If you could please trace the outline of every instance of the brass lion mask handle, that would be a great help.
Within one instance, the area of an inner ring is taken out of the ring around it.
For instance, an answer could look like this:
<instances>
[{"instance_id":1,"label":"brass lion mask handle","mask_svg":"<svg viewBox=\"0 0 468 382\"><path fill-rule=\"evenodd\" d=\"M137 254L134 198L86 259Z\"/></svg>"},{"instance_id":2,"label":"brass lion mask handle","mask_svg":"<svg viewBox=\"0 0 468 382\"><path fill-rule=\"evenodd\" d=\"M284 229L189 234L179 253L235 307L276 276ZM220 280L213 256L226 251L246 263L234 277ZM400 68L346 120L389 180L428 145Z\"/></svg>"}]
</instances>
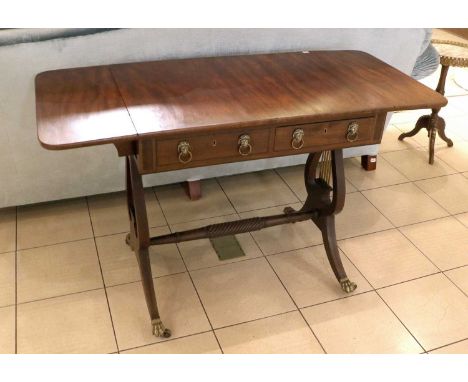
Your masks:
<instances>
[{"instance_id":1,"label":"brass lion mask handle","mask_svg":"<svg viewBox=\"0 0 468 382\"><path fill-rule=\"evenodd\" d=\"M359 125L355 120L348 125L347 133L346 134L346 138L348 142L353 142L357 140L358 139Z\"/></svg>"},{"instance_id":2,"label":"brass lion mask handle","mask_svg":"<svg viewBox=\"0 0 468 382\"><path fill-rule=\"evenodd\" d=\"M302 148L304 144L304 139L303 141L304 135L304 130L299 128L293 131L291 145L293 149L298 150Z\"/></svg>"},{"instance_id":3,"label":"brass lion mask handle","mask_svg":"<svg viewBox=\"0 0 468 382\"><path fill-rule=\"evenodd\" d=\"M240 155L245 156L249 155L252 151L251 141L251 137L247 134L244 134L239 137L238 143L239 145L238 150Z\"/></svg>"},{"instance_id":4,"label":"brass lion mask handle","mask_svg":"<svg viewBox=\"0 0 468 382\"><path fill-rule=\"evenodd\" d=\"M184 164L190 162L193 158L190 145L187 141L183 141L178 143L177 149L179 154L178 156L179 162L184 163Z\"/></svg>"}]
</instances>

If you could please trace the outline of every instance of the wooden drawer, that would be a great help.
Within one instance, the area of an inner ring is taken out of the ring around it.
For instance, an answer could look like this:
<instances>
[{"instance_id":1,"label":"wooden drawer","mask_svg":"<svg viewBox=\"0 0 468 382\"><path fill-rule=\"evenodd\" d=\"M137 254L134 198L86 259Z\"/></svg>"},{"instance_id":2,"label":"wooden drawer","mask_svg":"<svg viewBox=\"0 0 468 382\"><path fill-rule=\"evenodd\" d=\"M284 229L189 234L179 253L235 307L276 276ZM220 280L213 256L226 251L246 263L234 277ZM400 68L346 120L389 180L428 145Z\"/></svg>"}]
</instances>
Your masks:
<instances>
[{"instance_id":1,"label":"wooden drawer","mask_svg":"<svg viewBox=\"0 0 468 382\"><path fill-rule=\"evenodd\" d=\"M264 156L268 153L269 147L270 128L256 128L258 129L239 130L235 132L222 132L214 134L181 136L177 138L164 139L160 140L153 138L146 139L139 142L138 157L139 168L142 173L178 169L244 160L254 159ZM241 155L239 151L239 138L244 135L249 135L248 146L244 148L243 152L249 155ZM183 155L179 158L180 153L179 146L184 142L188 143L190 153Z\"/></svg>"},{"instance_id":2,"label":"wooden drawer","mask_svg":"<svg viewBox=\"0 0 468 382\"><path fill-rule=\"evenodd\" d=\"M374 131L376 123L376 117L369 117L367 118L359 118L350 120L346 120L288 126L283 126L275 128L275 134L274 151L278 152L285 151L291 151L291 153L305 151L310 151L317 147L318 148L335 147L333 148L357 146L365 144L372 144L375 140L376 135ZM303 135L302 141L295 141L294 148L292 147L294 136L294 132L302 129ZM347 137L348 130L353 122L357 128L357 135L354 140L352 134Z\"/></svg>"}]
</instances>

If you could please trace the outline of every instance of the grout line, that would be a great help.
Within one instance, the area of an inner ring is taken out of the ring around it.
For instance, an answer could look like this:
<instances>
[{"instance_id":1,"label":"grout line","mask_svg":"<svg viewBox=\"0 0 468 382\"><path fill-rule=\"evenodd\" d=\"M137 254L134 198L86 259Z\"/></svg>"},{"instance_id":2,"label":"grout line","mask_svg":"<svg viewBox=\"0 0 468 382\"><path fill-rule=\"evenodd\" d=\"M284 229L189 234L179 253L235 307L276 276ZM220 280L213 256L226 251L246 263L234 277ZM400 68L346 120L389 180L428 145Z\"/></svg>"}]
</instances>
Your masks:
<instances>
[{"instance_id":1,"label":"grout line","mask_svg":"<svg viewBox=\"0 0 468 382\"><path fill-rule=\"evenodd\" d=\"M442 273L449 281L451 283L458 289L459 289L461 293L465 295L467 297L468 297L468 293L467 293L460 287L447 275L443 272Z\"/></svg>"},{"instance_id":2,"label":"grout line","mask_svg":"<svg viewBox=\"0 0 468 382\"><path fill-rule=\"evenodd\" d=\"M371 287L372 289L373 287L373 292L377 294L377 295L402 325L413 338L416 342L421 348L425 352L426 350L413 334L403 322L391 308L378 292L378 289L375 289L372 284L365 276L352 261L346 254L344 250L343 253L353 266L360 272L362 276Z\"/></svg>"},{"instance_id":3,"label":"grout line","mask_svg":"<svg viewBox=\"0 0 468 382\"><path fill-rule=\"evenodd\" d=\"M190 280L195 291L201 306L203 310L209 324L212 332L218 344L220 350L223 355L225 353L224 352L219 341L219 340L214 331L213 326L205 308L203 304L202 300L196 287L191 274L189 270L177 244L176 242L176 248L187 272L187 274ZM166 221L167 221L167 219L163 209L161 206L161 211ZM159 200L157 196L155 191L153 190L155 195L158 202L159 204ZM170 233L171 232L173 232L172 228L168 225Z\"/></svg>"},{"instance_id":4,"label":"grout line","mask_svg":"<svg viewBox=\"0 0 468 382\"><path fill-rule=\"evenodd\" d=\"M260 250L271 269L274 273L281 284L293 303L302 318L309 328L312 334L322 349L325 355L327 352L325 348L313 330L309 323L304 316L302 312L299 308L296 302L293 298L281 279L270 262L268 258L265 254L261 248L259 244L253 235L252 236L252 237L255 243Z\"/></svg>"},{"instance_id":5,"label":"grout line","mask_svg":"<svg viewBox=\"0 0 468 382\"><path fill-rule=\"evenodd\" d=\"M214 331L212 330L206 330L208 331L197 332L199 333L190 334L178 337L171 337L167 339L149 343L128 348L123 349L119 352L126 352L130 350L138 349L143 348L149 346L163 344L169 342L171 342L177 340L196 336L201 334L210 333Z\"/></svg>"},{"instance_id":6,"label":"grout line","mask_svg":"<svg viewBox=\"0 0 468 382\"><path fill-rule=\"evenodd\" d=\"M375 292L377 292L376 293L382 301L394 315L400 322L402 325L407 331L414 339L416 342L421 348L425 352L427 351L424 347L416 337L403 322L389 305L383 298L379 293L377 289Z\"/></svg>"},{"instance_id":7,"label":"grout line","mask_svg":"<svg viewBox=\"0 0 468 382\"><path fill-rule=\"evenodd\" d=\"M442 272L449 272L453 270L455 270L466 267L468 270L468 263L466 264L457 266L452 268L447 268L449 269L442 270Z\"/></svg>"},{"instance_id":8,"label":"grout line","mask_svg":"<svg viewBox=\"0 0 468 382\"><path fill-rule=\"evenodd\" d=\"M267 257L265 255L265 258L269 265L272 270L281 284L293 303L302 318L307 325L311 332L314 337L320 346L324 353L324 354L328 354L324 346L320 340L317 335L313 330L311 326L300 309L281 279Z\"/></svg>"},{"instance_id":9,"label":"grout line","mask_svg":"<svg viewBox=\"0 0 468 382\"><path fill-rule=\"evenodd\" d=\"M63 244L72 243L80 241L89 240L94 239L94 236L89 236L91 237L88 237L61 242L53 243L37 246L25 248L17 249L18 252L30 250L47 247L59 245Z\"/></svg>"},{"instance_id":10,"label":"grout line","mask_svg":"<svg viewBox=\"0 0 468 382\"><path fill-rule=\"evenodd\" d=\"M109 319L110 318L113 331L115 343L117 351L118 353L119 351L119 347L118 343L114 324L112 314L108 297L107 291L105 287L105 283L103 273L102 266L96 241L96 239L94 236L94 229L90 211L89 202L88 197L85 198L88 211L89 220L91 225L91 227L93 234L93 239L97 258L101 275L103 288L105 295L107 303L109 315Z\"/></svg>"},{"instance_id":11,"label":"grout line","mask_svg":"<svg viewBox=\"0 0 468 382\"><path fill-rule=\"evenodd\" d=\"M448 344L428 350L427 349L427 353L444 348L452 345L460 343L464 341L468 340L468 337L465 338L460 340L458 340L456 341Z\"/></svg>"},{"instance_id":12,"label":"grout line","mask_svg":"<svg viewBox=\"0 0 468 382\"><path fill-rule=\"evenodd\" d=\"M18 243L18 208L16 205L15 212L15 321L15 336L14 334L15 340L15 354L18 354Z\"/></svg>"},{"instance_id":13,"label":"grout line","mask_svg":"<svg viewBox=\"0 0 468 382\"><path fill-rule=\"evenodd\" d=\"M283 312L274 314L269 316L261 317L233 324L231 324L219 327L215 329L215 331L242 325L245 324L263 320L291 313L296 312L299 310L297 309L287 311Z\"/></svg>"},{"instance_id":14,"label":"grout line","mask_svg":"<svg viewBox=\"0 0 468 382\"><path fill-rule=\"evenodd\" d=\"M94 288L90 289L82 290L75 292L64 294L51 296L49 297L32 300L18 303L17 305L24 305L37 302L49 300L57 298L60 298L75 295L89 292L96 291L103 289L106 289L103 287L99 287L101 288Z\"/></svg>"}]
</instances>

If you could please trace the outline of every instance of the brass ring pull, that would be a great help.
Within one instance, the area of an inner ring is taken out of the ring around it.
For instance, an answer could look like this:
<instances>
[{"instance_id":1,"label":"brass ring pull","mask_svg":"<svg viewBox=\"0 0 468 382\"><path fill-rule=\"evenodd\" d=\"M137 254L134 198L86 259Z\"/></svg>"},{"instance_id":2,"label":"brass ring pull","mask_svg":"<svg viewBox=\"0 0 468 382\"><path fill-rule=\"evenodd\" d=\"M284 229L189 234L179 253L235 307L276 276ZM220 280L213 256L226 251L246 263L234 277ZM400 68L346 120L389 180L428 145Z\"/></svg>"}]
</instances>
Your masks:
<instances>
[{"instance_id":1,"label":"brass ring pull","mask_svg":"<svg viewBox=\"0 0 468 382\"><path fill-rule=\"evenodd\" d=\"M185 141L181 141L178 145L177 149L179 154L178 156L179 162L183 163L187 163L191 161L193 156L192 157L191 147L189 143Z\"/></svg>"},{"instance_id":2,"label":"brass ring pull","mask_svg":"<svg viewBox=\"0 0 468 382\"><path fill-rule=\"evenodd\" d=\"M353 142L357 140L358 138L359 125L356 121L349 123L346 135L346 138L348 142Z\"/></svg>"},{"instance_id":3,"label":"brass ring pull","mask_svg":"<svg viewBox=\"0 0 468 382\"><path fill-rule=\"evenodd\" d=\"M238 150L240 155L245 156L249 155L252 151L252 147L250 143L251 138L250 137L248 134L245 134L241 135L238 141L239 146Z\"/></svg>"},{"instance_id":4,"label":"brass ring pull","mask_svg":"<svg viewBox=\"0 0 468 382\"><path fill-rule=\"evenodd\" d=\"M304 139L303 141L304 133L303 129L298 128L293 131L291 145L293 149L298 150L302 148L304 144Z\"/></svg>"}]
</instances>

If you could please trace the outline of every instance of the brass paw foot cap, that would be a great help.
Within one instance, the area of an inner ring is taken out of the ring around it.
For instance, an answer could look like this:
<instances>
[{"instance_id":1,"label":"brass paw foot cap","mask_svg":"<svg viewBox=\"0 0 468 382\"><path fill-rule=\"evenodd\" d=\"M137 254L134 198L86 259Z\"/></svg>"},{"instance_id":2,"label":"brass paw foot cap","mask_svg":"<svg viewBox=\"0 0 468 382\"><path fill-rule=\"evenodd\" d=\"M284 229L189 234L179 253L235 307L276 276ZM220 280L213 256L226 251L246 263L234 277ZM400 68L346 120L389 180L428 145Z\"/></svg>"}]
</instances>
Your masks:
<instances>
[{"instance_id":1,"label":"brass paw foot cap","mask_svg":"<svg viewBox=\"0 0 468 382\"><path fill-rule=\"evenodd\" d=\"M354 291L357 287L357 284L353 282L352 282L347 278L340 280L341 289L347 293L350 293Z\"/></svg>"},{"instance_id":2,"label":"brass paw foot cap","mask_svg":"<svg viewBox=\"0 0 468 382\"><path fill-rule=\"evenodd\" d=\"M166 328L165 327L160 319L155 319L157 320L152 320L153 331L153 335L158 336L156 337L168 338L171 336L171 332L170 329Z\"/></svg>"}]
</instances>

